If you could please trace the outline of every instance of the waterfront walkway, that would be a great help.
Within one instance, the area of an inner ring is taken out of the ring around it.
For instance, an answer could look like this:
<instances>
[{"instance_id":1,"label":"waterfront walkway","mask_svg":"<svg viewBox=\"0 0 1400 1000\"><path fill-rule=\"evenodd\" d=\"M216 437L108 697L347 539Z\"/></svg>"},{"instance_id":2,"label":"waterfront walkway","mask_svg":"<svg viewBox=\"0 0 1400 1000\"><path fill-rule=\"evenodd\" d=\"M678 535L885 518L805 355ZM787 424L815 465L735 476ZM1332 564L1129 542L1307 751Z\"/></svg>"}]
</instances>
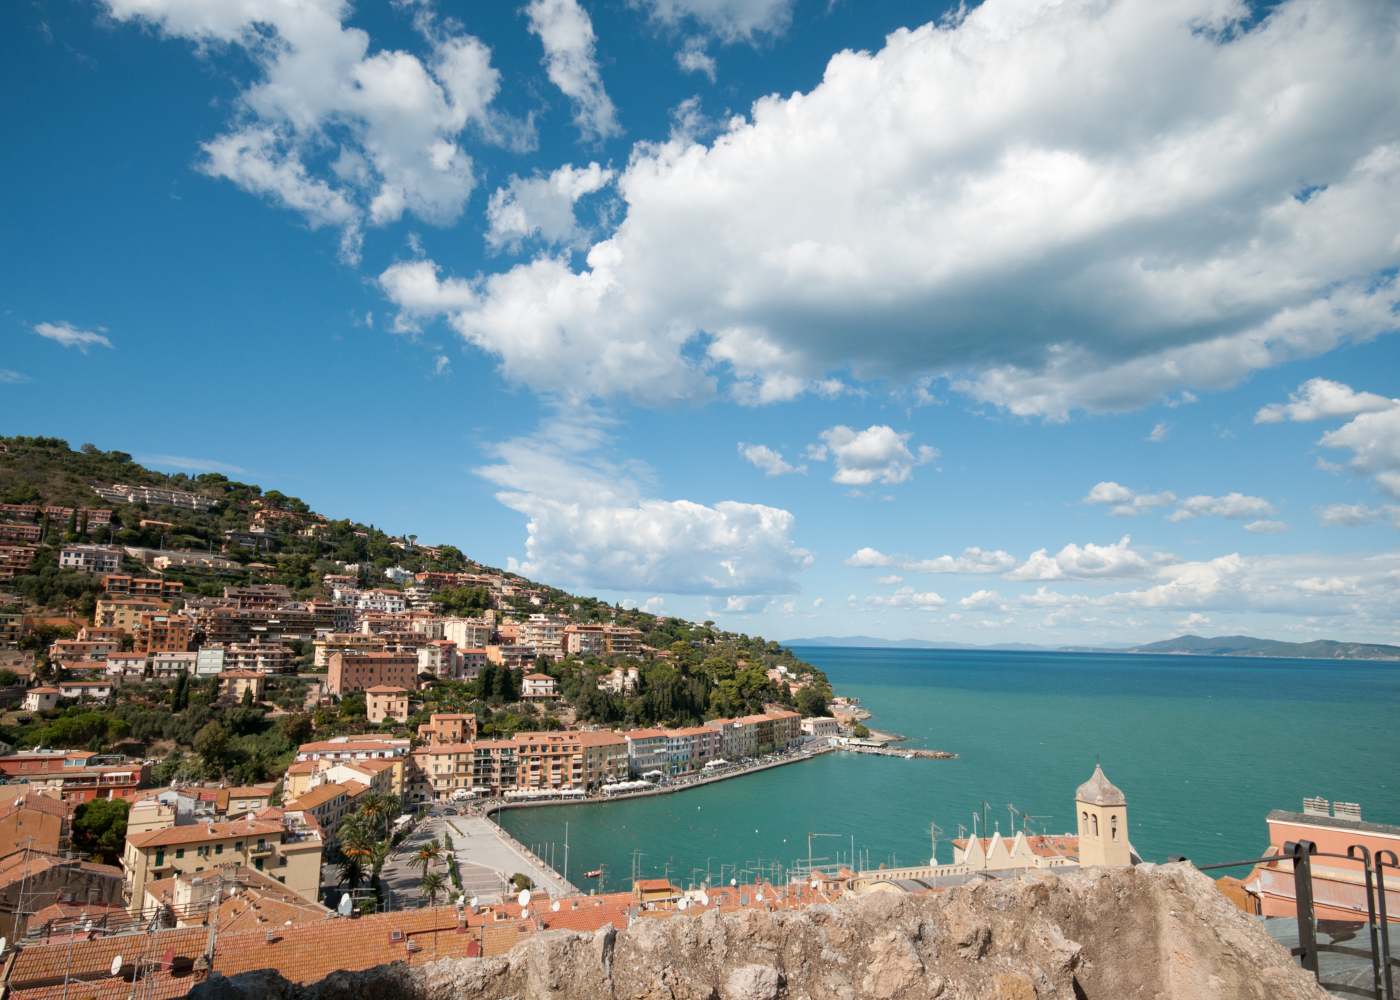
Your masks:
<instances>
[{"instance_id":1,"label":"waterfront walkway","mask_svg":"<svg viewBox=\"0 0 1400 1000\"><path fill-rule=\"evenodd\" d=\"M467 886L466 866L470 864L496 872L503 883L516 873L524 874L539 888L555 899L582 894L580 890L485 816L454 816L446 819L462 872L464 888L469 896L473 893ZM483 891L475 893L485 901L487 894Z\"/></svg>"}]
</instances>

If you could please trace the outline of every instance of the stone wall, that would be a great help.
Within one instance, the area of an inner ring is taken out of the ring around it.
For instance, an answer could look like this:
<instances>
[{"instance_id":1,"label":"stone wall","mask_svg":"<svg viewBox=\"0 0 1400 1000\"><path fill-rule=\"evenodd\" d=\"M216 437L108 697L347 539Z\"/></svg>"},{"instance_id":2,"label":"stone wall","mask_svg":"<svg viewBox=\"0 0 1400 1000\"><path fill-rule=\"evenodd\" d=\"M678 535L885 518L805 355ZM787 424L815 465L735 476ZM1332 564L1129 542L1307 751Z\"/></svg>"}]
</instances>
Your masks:
<instances>
[{"instance_id":1,"label":"stone wall","mask_svg":"<svg viewBox=\"0 0 1400 1000\"><path fill-rule=\"evenodd\" d=\"M797 911L754 911L637 919L628 930L578 934L560 931L534 935L502 958L444 961L413 969L393 965L358 974L340 973L311 986L296 986L269 972L213 979L195 990L198 1000L365 1000L458 1000L462 998L588 998L706 1000L913 1000L1326 1000L1326 995L1256 923L1226 902L1207 878L1185 865L1028 874L1011 880L989 880L923 897L881 892Z\"/></svg>"}]
</instances>

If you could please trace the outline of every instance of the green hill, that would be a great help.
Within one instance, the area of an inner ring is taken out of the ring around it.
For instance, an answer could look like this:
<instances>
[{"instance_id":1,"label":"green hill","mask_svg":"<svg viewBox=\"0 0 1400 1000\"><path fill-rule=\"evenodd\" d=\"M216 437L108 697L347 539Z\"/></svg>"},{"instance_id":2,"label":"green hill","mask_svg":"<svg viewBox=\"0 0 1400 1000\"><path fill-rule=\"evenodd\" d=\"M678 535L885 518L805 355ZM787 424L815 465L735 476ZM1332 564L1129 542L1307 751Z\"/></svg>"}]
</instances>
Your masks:
<instances>
[{"instance_id":1,"label":"green hill","mask_svg":"<svg viewBox=\"0 0 1400 1000\"><path fill-rule=\"evenodd\" d=\"M1400 659L1400 646L1324 640L1297 643L1238 635L1211 637L1187 635L1175 638L1135 647L1132 652L1196 655L1246 656L1292 658L1367 660L1387 660Z\"/></svg>"}]
</instances>

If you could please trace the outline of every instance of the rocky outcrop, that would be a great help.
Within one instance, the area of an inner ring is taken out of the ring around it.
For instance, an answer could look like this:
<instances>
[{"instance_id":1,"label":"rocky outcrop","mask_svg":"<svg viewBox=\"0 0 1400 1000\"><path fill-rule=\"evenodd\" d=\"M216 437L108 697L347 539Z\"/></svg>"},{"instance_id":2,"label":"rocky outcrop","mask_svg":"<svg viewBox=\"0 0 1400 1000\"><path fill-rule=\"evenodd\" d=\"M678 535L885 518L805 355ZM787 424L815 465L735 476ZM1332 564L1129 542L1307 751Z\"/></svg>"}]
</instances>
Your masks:
<instances>
[{"instance_id":1,"label":"rocky outcrop","mask_svg":"<svg viewBox=\"0 0 1400 1000\"><path fill-rule=\"evenodd\" d=\"M392 965L361 974L340 973L312 986L296 986L267 973L208 981L193 994L201 1000L457 1000L463 998L608 998L612 1000L778 1000L785 997L833 1000L1326 1000L1326 995L1258 925L1224 900L1207 878L1184 865L1029 874L1012 880L991 880L923 896L880 892L796 911L753 911L636 919L627 930L581 934L554 931L535 935L501 958L445 961L412 969Z\"/></svg>"}]
</instances>

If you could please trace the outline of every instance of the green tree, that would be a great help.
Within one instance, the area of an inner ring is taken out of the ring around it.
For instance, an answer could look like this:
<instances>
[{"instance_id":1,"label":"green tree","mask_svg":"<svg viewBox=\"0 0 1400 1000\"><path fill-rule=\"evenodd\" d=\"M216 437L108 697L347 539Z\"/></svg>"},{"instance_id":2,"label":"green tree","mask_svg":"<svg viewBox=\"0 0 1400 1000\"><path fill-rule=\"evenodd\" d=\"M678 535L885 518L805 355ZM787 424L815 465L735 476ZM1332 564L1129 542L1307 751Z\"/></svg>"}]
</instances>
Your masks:
<instances>
[{"instance_id":1,"label":"green tree","mask_svg":"<svg viewBox=\"0 0 1400 1000\"><path fill-rule=\"evenodd\" d=\"M435 906L438 898L444 891L446 887L446 881L441 873L432 872L425 875L420 882L420 889L427 897L430 906Z\"/></svg>"},{"instance_id":2,"label":"green tree","mask_svg":"<svg viewBox=\"0 0 1400 1000\"><path fill-rule=\"evenodd\" d=\"M176 678L171 690L171 710L176 713L185 711L189 704L189 677L185 671L181 671Z\"/></svg>"},{"instance_id":3,"label":"green tree","mask_svg":"<svg viewBox=\"0 0 1400 1000\"><path fill-rule=\"evenodd\" d=\"M196 733L193 743L194 750L201 758L207 770L221 776L226 768L228 760L229 736L224 727L216 720L211 720Z\"/></svg>"},{"instance_id":4,"label":"green tree","mask_svg":"<svg viewBox=\"0 0 1400 1000\"><path fill-rule=\"evenodd\" d=\"M828 700L824 692L818 689L816 685L810 685L798 690L796 697L796 709L804 717L825 716L829 714Z\"/></svg>"},{"instance_id":5,"label":"green tree","mask_svg":"<svg viewBox=\"0 0 1400 1000\"><path fill-rule=\"evenodd\" d=\"M348 855L339 867L339 884L352 892L364 882L365 878L364 866L359 856L355 855Z\"/></svg>"},{"instance_id":6,"label":"green tree","mask_svg":"<svg viewBox=\"0 0 1400 1000\"><path fill-rule=\"evenodd\" d=\"M415 854L415 860L422 866L423 878L427 877L430 864L441 856L441 850L436 841L433 840L419 848Z\"/></svg>"},{"instance_id":7,"label":"green tree","mask_svg":"<svg viewBox=\"0 0 1400 1000\"><path fill-rule=\"evenodd\" d=\"M96 799L80 804L75 811L72 829L73 842L76 849L87 854L96 862L110 864L119 864L125 840L129 804L124 798Z\"/></svg>"}]
</instances>

